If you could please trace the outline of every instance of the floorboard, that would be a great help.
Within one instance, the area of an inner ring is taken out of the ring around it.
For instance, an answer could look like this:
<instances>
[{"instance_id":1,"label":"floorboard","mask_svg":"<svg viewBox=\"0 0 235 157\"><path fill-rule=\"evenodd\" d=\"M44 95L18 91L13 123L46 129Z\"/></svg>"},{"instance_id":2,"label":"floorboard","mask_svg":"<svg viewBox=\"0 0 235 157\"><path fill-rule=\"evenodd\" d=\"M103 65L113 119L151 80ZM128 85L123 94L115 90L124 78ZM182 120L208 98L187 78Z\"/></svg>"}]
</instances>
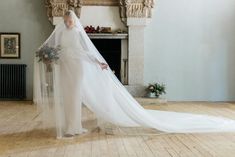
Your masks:
<instances>
[{"instance_id":1,"label":"floorboard","mask_svg":"<svg viewBox=\"0 0 235 157\"><path fill-rule=\"evenodd\" d=\"M193 134L164 134L152 135L153 129L145 130L142 128L120 128L110 125L107 130L108 131L95 129L95 115L86 108L83 108L83 123L85 127L89 128L89 133L79 136L77 136L73 139L56 139L53 129L42 130L42 124L36 111L36 106L31 104L31 102L17 101L0 101L0 157L84 157L233 157L235 153L235 133L215 133ZM235 119L235 103L222 102L218 103L208 102L169 102L162 104L145 104L141 101L146 109L152 109L168 111L185 112L206 114L225 117ZM150 134L141 134L144 131Z\"/></svg>"}]
</instances>

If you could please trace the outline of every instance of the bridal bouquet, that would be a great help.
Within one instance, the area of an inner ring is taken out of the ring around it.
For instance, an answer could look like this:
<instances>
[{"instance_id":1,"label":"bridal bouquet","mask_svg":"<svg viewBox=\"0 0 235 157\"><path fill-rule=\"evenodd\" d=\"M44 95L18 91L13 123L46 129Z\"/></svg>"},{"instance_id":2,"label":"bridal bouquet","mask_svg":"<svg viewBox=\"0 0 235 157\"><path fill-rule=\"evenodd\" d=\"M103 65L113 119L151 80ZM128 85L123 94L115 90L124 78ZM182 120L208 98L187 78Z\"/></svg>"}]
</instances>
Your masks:
<instances>
[{"instance_id":1,"label":"bridal bouquet","mask_svg":"<svg viewBox=\"0 0 235 157\"><path fill-rule=\"evenodd\" d=\"M52 70L52 63L56 62L59 58L59 51L61 50L60 46L56 47L57 48L51 47L47 46L49 45L45 45L42 47L37 51L36 52L36 57L40 58L39 59L38 62L42 62L46 65L48 73L49 72L53 71Z\"/></svg>"}]
</instances>

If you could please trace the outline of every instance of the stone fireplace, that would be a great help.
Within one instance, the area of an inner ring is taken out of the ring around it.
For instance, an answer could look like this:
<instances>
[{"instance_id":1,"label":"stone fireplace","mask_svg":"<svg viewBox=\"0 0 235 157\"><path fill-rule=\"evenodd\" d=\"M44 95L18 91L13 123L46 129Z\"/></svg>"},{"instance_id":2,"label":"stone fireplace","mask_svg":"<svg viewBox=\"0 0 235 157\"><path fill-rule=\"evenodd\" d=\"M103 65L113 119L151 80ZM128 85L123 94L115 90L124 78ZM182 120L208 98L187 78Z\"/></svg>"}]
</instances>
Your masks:
<instances>
[{"instance_id":1,"label":"stone fireplace","mask_svg":"<svg viewBox=\"0 0 235 157\"><path fill-rule=\"evenodd\" d=\"M92 33L88 33L88 35L92 41L93 43L108 63L110 67L118 78L124 85L128 85L128 54L127 52L128 48L127 43L128 45L128 34L126 33L112 34L106 34L98 33L96 34Z\"/></svg>"},{"instance_id":2,"label":"stone fireplace","mask_svg":"<svg viewBox=\"0 0 235 157\"><path fill-rule=\"evenodd\" d=\"M65 11L69 9L74 10L78 17L82 16L81 15L81 10L86 7L90 6L94 6L101 7L106 6L111 8L119 9L119 18L124 24L127 33L94 33L88 34L91 39L97 48L110 65L110 66L116 75L119 79L125 86L130 93L135 96L140 96L144 94L144 33L144 29L148 22L151 17L151 11L153 7L153 0L46 0L47 16L54 26L61 20L63 15ZM109 46L105 47L104 43L115 46L113 48Z\"/></svg>"}]
</instances>

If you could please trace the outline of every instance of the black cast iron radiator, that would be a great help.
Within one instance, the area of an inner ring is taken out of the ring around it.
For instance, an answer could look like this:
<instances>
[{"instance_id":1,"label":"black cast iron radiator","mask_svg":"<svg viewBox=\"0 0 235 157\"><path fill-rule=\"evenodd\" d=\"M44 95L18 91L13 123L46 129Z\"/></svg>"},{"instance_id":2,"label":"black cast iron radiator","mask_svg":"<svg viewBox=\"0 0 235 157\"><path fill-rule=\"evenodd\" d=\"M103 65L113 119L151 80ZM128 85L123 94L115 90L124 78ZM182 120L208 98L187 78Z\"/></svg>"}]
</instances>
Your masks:
<instances>
[{"instance_id":1,"label":"black cast iron radiator","mask_svg":"<svg viewBox=\"0 0 235 157\"><path fill-rule=\"evenodd\" d=\"M24 64L0 64L0 99L25 99L26 97L26 65Z\"/></svg>"}]
</instances>

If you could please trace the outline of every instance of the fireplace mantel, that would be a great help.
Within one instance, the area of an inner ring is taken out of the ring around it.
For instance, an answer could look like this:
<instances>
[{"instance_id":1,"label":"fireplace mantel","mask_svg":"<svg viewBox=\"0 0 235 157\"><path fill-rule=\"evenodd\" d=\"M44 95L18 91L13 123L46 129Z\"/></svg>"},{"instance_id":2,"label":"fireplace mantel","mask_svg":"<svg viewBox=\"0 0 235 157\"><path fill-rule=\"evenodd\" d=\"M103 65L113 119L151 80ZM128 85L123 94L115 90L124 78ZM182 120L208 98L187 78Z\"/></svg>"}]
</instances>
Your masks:
<instances>
[{"instance_id":1,"label":"fireplace mantel","mask_svg":"<svg viewBox=\"0 0 235 157\"><path fill-rule=\"evenodd\" d=\"M128 38L128 34L126 33L118 33L114 34L110 33L87 33L90 38L93 39L126 39Z\"/></svg>"}]
</instances>

